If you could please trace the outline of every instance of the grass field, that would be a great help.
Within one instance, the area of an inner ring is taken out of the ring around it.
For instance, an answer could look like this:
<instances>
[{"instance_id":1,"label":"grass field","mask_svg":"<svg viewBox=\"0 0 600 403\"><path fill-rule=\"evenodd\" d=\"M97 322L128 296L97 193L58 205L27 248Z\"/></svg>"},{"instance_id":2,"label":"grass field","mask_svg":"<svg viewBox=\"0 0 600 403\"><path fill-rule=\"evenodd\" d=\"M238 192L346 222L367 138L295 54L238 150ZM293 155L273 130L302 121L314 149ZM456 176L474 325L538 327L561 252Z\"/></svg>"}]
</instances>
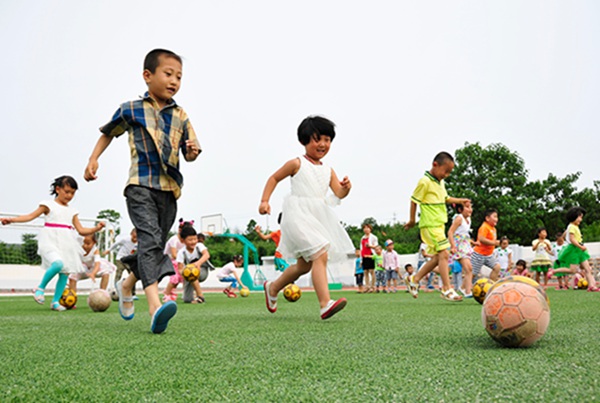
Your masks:
<instances>
[{"instance_id":1,"label":"grass field","mask_svg":"<svg viewBox=\"0 0 600 403\"><path fill-rule=\"evenodd\" d=\"M327 321L320 321L315 293L305 292L300 301L292 304L280 298L278 313L271 314L265 309L263 293L254 293L248 298L227 299L224 294L208 294L205 305L179 304L179 310L165 334L152 336L144 298L136 303L136 317L130 323L120 319L115 302L105 313L92 313L81 296L77 310L57 313L34 303L31 297L0 297L0 356L4 362L0 367L0 401L83 401L87 402L154 401L447 401L600 401L599 295L578 291L549 291L551 306L551 324L545 337L529 349L502 349L488 336L481 324L481 306L472 300L454 304L441 300L438 293L421 293L416 301L406 293L359 295L350 291L335 292L334 298L345 296L349 302L345 310Z\"/></svg>"}]
</instances>

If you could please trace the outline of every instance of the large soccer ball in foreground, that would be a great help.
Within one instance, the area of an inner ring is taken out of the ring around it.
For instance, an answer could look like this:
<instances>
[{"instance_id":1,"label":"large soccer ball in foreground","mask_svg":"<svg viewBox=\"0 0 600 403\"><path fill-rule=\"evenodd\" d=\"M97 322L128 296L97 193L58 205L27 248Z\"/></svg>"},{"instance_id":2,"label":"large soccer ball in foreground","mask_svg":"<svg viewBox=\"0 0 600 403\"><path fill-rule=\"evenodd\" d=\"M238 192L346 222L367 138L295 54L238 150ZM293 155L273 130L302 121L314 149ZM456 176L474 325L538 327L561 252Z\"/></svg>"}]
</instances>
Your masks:
<instances>
[{"instance_id":1,"label":"large soccer ball in foreground","mask_svg":"<svg viewBox=\"0 0 600 403\"><path fill-rule=\"evenodd\" d=\"M550 322L550 310L545 298L530 284L519 282L507 282L492 289L483 303L482 316L482 323L489 335L496 341L506 347L524 347L532 345L544 335Z\"/></svg>"},{"instance_id":2,"label":"large soccer ball in foreground","mask_svg":"<svg viewBox=\"0 0 600 403\"><path fill-rule=\"evenodd\" d=\"M290 302L294 302L300 299L302 293L300 288L298 285L294 284L289 284L284 288L283 292L284 298Z\"/></svg>"},{"instance_id":3,"label":"large soccer ball in foreground","mask_svg":"<svg viewBox=\"0 0 600 403\"><path fill-rule=\"evenodd\" d=\"M61 305L68 309L71 309L76 305L77 301L77 296L75 292L69 288L65 288L59 302Z\"/></svg>"},{"instance_id":4,"label":"large soccer ball in foreground","mask_svg":"<svg viewBox=\"0 0 600 403\"><path fill-rule=\"evenodd\" d=\"M106 311L109 307L112 301L111 296L107 290L101 289L93 291L89 294L87 302L92 311L97 312L101 312Z\"/></svg>"},{"instance_id":5,"label":"large soccer ball in foreground","mask_svg":"<svg viewBox=\"0 0 600 403\"><path fill-rule=\"evenodd\" d=\"M484 278L478 279L474 285L473 284L472 293L473 297L478 303L483 304L486 297L494 284L494 282L488 278Z\"/></svg>"},{"instance_id":6,"label":"large soccer ball in foreground","mask_svg":"<svg viewBox=\"0 0 600 403\"><path fill-rule=\"evenodd\" d=\"M200 270L193 264L187 264L183 269L181 275L189 282L193 282L199 278L200 274Z\"/></svg>"}]
</instances>

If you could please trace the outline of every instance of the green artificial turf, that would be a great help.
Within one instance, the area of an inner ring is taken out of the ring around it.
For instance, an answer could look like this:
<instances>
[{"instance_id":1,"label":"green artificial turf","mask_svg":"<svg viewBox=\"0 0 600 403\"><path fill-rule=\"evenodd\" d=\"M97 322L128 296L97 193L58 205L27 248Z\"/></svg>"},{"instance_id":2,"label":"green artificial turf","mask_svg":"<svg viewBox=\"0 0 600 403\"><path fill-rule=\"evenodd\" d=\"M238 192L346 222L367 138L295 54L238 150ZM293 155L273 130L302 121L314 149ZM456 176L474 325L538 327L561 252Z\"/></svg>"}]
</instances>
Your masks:
<instances>
[{"instance_id":1,"label":"green artificial turf","mask_svg":"<svg viewBox=\"0 0 600 403\"><path fill-rule=\"evenodd\" d=\"M327 321L320 320L315 293L306 292L297 303L289 303L280 297L278 313L271 314L265 309L263 293L253 293L247 298L228 299L223 293L207 294L205 305L178 304L179 311L163 335L149 333L150 322L144 297L136 303L136 317L128 322L121 319L115 302L105 313L92 313L81 296L77 310L59 313L34 303L31 297L0 297L0 401L77 401L82 402L157 401L470 401L596 401L600 399L599 294L580 291L550 291L551 321L547 334L531 348L513 349L499 347L487 334L481 324L481 306L471 299L458 304L443 301L437 293L421 293L416 301L406 293L359 295L351 291L333 292L333 298L347 297L347 308Z\"/></svg>"}]
</instances>

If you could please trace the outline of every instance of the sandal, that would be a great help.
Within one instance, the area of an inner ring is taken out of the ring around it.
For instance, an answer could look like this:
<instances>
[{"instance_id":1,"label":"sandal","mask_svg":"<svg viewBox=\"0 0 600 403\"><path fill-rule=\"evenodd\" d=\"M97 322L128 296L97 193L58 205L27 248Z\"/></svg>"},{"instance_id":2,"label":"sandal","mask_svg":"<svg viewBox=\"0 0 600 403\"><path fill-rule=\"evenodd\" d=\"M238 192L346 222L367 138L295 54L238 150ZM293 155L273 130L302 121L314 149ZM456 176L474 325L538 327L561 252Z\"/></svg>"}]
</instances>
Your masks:
<instances>
[{"instance_id":1,"label":"sandal","mask_svg":"<svg viewBox=\"0 0 600 403\"><path fill-rule=\"evenodd\" d=\"M266 305L269 312L274 313L276 312L277 308L277 297L272 297L269 295L270 285L271 287L271 282L266 281L263 285L264 290L265 294Z\"/></svg>"},{"instance_id":2,"label":"sandal","mask_svg":"<svg viewBox=\"0 0 600 403\"><path fill-rule=\"evenodd\" d=\"M33 297L35 301L39 304L44 304L45 300L44 291L44 289L40 288L37 288L32 290L33 294L34 293Z\"/></svg>"},{"instance_id":3,"label":"sandal","mask_svg":"<svg viewBox=\"0 0 600 403\"><path fill-rule=\"evenodd\" d=\"M123 307L123 303L128 302L133 303L133 296L127 297L123 296L122 285L124 278L117 283L116 288L118 296L119 306L119 312L121 316L124 320L129 320L133 319L134 315L134 306L127 308Z\"/></svg>"},{"instance_id":4,"label":"sandal","mask_svg":"<svg viewBox=\"0 0 600 403\"><path fill-rule=\"evenodd\" d=\"M51 310L60 312L65 311L68 309L63 306L58 303L60 302L53 302L51 305Z\"/></svg>"},{"instance_id":5,"label":"sandal","mask_svg":"<svg viewBox=\"0 0 600 403\"><path fill-rule=\"evenodd\" d=\"M592 287L588 288L587 292L600 292L600 287L596 286L597 287Z\"/></svg>"},{"instance_id":6,"label":"sandal","mask_svg":"<svg viewBox=\"0 0 600 403\"><path fill-rule=\"evenodd\" d=\"M190 303L195 304L200 304L205 303L205 298L201 296L198 296Z\"/></svg>"},{"instance_id":7,"label":"sandal","mask_svg":"<svg viewBox=\"0 0 600 403\"><path fill-rule=\"evenodd\" d=\"M457 294L453 288L448 289L450 290L445 291L441 291L441 298L448 301L455 302L459 302L463 301L463 298L458 294Z\"/></svg>"}]
</instances>

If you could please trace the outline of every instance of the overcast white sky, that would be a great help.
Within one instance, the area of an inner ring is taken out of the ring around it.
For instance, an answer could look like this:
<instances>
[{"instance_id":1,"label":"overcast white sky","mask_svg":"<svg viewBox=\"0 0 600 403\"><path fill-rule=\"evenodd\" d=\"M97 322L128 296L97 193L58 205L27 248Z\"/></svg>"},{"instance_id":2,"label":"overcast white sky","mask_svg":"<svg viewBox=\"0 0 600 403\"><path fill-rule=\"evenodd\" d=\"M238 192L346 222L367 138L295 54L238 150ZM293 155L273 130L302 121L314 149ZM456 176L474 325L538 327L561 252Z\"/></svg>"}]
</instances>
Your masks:
<instances>
[{"instance_id":1,"label":"overcast white sky","mask_svg":"<svg viewBox=\"0 0 600 403\"><path fill-rule=\"evenodd\" d=\"M179 204L179 217L199 220L201 216L222 212L231 228L243 229L251 218L265 226L268 222L256 212L265 181L284 161L304 153L295 136L298 124L308 114L322 114L336 122L338 135L325 162L353 181L353 191L336 211L342 221L357 225L367 216L383 223L408 219L410 193L438 150L454 151L466 142L502 142L525 159L531 180L582 171L578 187L590 187L598 175L600 100L600 3L596 1L251 1L131 1L0 1L0 71L5 95L0 101L2 119L0 212L29 213L47 196L50 181L61 174L73 174L81 186L73 203L83 217L94 217L100 209L115 209L123 214L122 228L131 228L122 194L129 167L127 137L116 139L100 159L99 180L86 184L81 175L99 134L98 127L107 122L120 103L145 93L141 64L147 51L161 46L184 56L184 79L176 101L187 111L205 149L196 163L182 162L185 184ZM278 212L290 182L280 184L272 199L273 212Z\"/></svg>"}]
</instances>

